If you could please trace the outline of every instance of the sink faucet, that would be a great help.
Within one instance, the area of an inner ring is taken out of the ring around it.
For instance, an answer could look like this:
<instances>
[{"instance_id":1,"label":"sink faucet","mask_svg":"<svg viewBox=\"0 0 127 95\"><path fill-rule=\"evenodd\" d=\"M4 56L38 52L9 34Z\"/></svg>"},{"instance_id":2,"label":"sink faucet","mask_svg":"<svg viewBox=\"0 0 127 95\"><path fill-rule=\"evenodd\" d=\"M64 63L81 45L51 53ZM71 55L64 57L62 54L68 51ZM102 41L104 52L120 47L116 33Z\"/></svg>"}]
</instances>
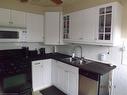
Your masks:
<instances>
[{"instance_id":1,"label":"sink faucet","mask_svg":"<svg viewBox=\"0 0 127 95\"><path fill-rule=\"evenodd\" d=\"M80 58L82 58L82 48L79 44L78 46L75 46L73 50L72 58L76 57L75 56L75 52L78 47L80 50Z\"/></svg>"}]
</instances>

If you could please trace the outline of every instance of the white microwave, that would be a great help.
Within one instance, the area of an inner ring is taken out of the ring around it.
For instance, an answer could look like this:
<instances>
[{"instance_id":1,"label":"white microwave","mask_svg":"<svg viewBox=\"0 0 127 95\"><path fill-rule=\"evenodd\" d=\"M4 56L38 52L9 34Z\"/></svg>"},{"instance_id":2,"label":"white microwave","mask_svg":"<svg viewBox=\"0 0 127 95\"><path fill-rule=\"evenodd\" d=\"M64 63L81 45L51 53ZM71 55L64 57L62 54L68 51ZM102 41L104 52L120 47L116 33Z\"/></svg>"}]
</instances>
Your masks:
<instances>
[{"instance_id":1,"label":"white microwave","mask_svg":"<svg viewBox=\"0 0 127 95\"><path fill-rule=\"evenodd\" d=\"M0 42L25 42L26 40L26 36L27 34L26 29L10 28L0 28Z\"/></svg>"}]
</instances>

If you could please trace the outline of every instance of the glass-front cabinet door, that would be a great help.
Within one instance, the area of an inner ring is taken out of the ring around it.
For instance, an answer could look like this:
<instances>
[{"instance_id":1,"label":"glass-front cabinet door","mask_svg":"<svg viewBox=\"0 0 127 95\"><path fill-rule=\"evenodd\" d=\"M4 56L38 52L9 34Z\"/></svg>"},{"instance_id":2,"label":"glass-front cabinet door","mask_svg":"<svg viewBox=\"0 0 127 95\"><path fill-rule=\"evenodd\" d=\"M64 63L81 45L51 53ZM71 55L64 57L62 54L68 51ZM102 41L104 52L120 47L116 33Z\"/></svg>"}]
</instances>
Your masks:
<instances>
[{"instance_id":1,"label":"glass-front cabinet door","mask_svg":"<svg viewBox=\"0 0 127 95\"><path fill-rule=\"evenodd\" d=\"M98 36L98 40L107 41L108 41L112 40L111 35L112 37L112 30L111 32L112 22L112 6L107 6L109 7L104 7L99 9L99 23Z\"/></svg>"},{"instance_id":2,"label":"glass-front cabinet door","mask_svg":"<svg viewBox=\"0 0 127 95\"><path fill-rule=\"evenodd\" d=\"M70 17L71 16L67 15L66 16L65 15L63 19L64 23L64 28L63 35L63 39L69 39L70 38L69 34L70 22Z\"/></svg>"}]
</instances>

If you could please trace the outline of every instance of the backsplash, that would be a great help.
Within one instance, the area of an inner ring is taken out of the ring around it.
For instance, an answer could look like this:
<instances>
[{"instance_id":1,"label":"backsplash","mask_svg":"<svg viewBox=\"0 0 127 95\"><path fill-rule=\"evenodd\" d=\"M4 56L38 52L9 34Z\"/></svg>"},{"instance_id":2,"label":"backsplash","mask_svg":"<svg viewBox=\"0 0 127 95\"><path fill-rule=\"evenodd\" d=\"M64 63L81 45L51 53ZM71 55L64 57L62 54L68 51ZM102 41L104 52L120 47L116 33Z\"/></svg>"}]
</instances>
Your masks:
<instances>
[{"instance_id":1,"label":"backsplash","mask_svg":"<svg viewBox=\"0 0 127 95\"><path fill-rule=\"evenodd\" d=\"M45 48L47 54L48 53L49 53L53 51L53 47L51 46L47 46L42 43L0 43L0 50L11 49L19 49L23 47L29 47L30 50L33 50L41 48Z\"/></svg>"},{"instance_id":2,"label":"backsplash","mask_svg":"<svg viewBox=\"0 0 127 95\"><path fill-rule=\"evenodd\" d=\"M86 45L79 45L82 46L83 52L83 57L88 59L97 60L95 61L100 61L100 60L99 56L100 58L100 54L105 54L106 57L104 61L102 61L100 62L104 62L112 64L121 64L121 58L122 54L121 56L122 53L120 49L120 47L110 47L100 46ZM78 46L76 45L66 45L64 46L57 46L57 51L62 53L72 55L73 50L75 46ZM78 50L78 47L76 51L77 56L80 56L80 50Z\"/></svg>"}]
</instances>

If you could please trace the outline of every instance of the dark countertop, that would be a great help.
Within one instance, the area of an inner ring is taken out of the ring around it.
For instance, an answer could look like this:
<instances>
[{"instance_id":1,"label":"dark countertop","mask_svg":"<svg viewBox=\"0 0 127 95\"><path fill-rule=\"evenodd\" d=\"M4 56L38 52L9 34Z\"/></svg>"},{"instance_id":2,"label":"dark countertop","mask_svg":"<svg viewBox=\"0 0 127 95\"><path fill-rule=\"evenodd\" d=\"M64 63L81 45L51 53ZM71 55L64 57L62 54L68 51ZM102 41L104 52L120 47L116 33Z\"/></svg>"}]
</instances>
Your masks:
<instances>
[{"instance_id":1,"label":"dark countertop","mask_svg":"<svg viewBox=\"0 0 127 95\"><path fill-rule=\"evenodd\" d=\"M98 77L107 73L116 68L116 66L112 65L114 66L108 65L110 64L106 64L99 62L93 61L87 64L80 65L71 63L65 60L63 60L63 58L67 58L71 56L59 53L50 53L43 55L39 55L32 57L29 58L29 60L33 61L37 60L50 59L54 59L65 63L79 68L79 70L80 74L84 75L95 80L97 80L100 78Z\"/></svg>"}]
</instances>

